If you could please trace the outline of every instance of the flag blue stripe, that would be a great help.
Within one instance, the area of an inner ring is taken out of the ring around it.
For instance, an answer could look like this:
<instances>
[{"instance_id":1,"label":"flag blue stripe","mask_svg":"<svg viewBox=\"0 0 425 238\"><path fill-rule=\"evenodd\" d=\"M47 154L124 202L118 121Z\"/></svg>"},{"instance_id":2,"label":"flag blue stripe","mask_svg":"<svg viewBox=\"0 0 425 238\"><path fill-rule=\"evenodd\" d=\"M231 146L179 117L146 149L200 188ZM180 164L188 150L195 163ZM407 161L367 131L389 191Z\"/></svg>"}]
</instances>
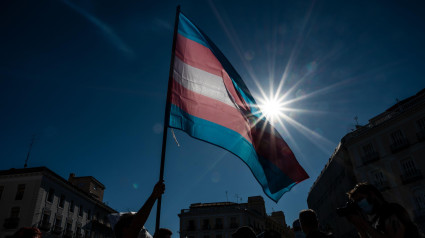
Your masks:
<instances>
[{"instance_id":1,"label":"flag blue stripe","mask_svg":"<svg viewBox=\"0 0 425 238\"><path fill-rule=\"evenodd\" d=\"M283 194L289 191L296 183L288 177L277 167L268 160L257 155L252 144L236 132L227 128L209 121L196 117L185 112L171 103L170 120L169 126L173 128L179 129L184 131L193 137L218 146L223 148L234 154L246 163L257 180L261 185L266 195L273 200L277 202ZM273 188L275 186L281 187L284 183L285 188L273 194L271 193L269 188Z\"/></svg>"}]
</instances>

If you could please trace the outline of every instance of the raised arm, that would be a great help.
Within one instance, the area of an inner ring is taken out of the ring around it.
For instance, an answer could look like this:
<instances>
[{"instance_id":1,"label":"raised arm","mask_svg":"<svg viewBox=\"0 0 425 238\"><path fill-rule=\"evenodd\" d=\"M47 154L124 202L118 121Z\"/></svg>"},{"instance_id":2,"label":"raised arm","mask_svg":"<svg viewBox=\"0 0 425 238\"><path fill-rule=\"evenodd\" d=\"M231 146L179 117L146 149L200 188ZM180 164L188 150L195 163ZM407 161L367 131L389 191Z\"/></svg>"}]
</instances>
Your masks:
<instances>
[{"instance_id":1,"label":"raised arm","mask_svg":"<svg viewBox=\"0 0 425 238\"><path fill-rule=\"evenodd\" d=\"M129 228L125 232L124 237L133 238L137 238L140 231L142 229L148 218L152 208L156 200L164 193L165 189L165 185L162 180L155 185L155 186L152 193L144 204L139 211L135 214L131 224Z\"/></svg>"}]
</instances>

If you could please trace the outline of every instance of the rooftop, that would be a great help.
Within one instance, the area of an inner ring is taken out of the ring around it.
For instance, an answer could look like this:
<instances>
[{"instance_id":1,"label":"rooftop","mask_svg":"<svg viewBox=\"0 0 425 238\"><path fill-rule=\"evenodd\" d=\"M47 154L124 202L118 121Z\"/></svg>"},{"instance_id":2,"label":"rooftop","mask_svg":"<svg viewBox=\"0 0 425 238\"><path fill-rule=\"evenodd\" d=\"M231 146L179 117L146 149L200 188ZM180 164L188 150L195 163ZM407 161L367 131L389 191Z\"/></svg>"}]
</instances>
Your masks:
<instances>
[{"instance_id":1,"label":"rooftop","mask_svg":"<svg viewBox=\"0 0 425 238\"><path fill-rule=\"evenodd\" d=\"M92 201L98 205L106 209L110 212L114 212L114 213L118 212L104 203L99 201L91 196L90 194L76 186L51 170L49 168L42 166L44 167L37 167L18 169L12 168L8 170L0 170L0 176L28 174L35 173L42 173L46 175L49 175L55 178L71 187L80 193L81 193L88 199Z\"/></svg>"}]
</instances>

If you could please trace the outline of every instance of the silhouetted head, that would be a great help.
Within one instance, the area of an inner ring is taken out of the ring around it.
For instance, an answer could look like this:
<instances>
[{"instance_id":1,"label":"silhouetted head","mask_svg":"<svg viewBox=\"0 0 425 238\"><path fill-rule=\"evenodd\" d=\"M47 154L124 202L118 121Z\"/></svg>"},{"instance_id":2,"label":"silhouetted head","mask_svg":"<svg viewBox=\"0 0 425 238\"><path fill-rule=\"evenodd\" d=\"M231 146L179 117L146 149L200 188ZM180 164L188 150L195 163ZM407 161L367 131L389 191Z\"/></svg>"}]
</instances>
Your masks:
<instances>
[{"instance_id":1,"label":"silhouetted head","mask_svg":"<svg viewBox=\"0 0 425 238\"><path fill-rule=\"evenodd\" d=\"M172 231L166 228L160 228L158 231L157 237L156 235L155 238L171 238L172 232Z\"/></svg>"},{"instance_id":2,"label":"silhouetted head","mask_svg":"<svg viewBox=\"0 0 425 238\"><path fill-rule=\"evenodd\" d=\"M374 186L370 184L366 183L359 183L351 190L347 193L349 199L356 203L364 213L370 214L375 213L377 209L381 206L386 203L386 201L381 192Z\"/></svg>"},{"instance_id":3,"label":"silhouetted head","mask_svg":"<svg viewBox=\"0 0 425 238\"><path fill-rule=\"evenodd\" d=\"M293 223L293 230L296 231L301 231L301 227L299 219L296 219Z\"/></svg>"},{"instance_id":4,"label":"silhouetted head","mask_svg":"<svg viewBox=\"0 0 425 238\"><path fill-rule=\"evenodd\" d=\"M20 228L17 232L14 233L13 238L40 238L42 237L42 233L41 232L38 228L32 227L22 227L24 228Z\"/></svg>"},{"instance_id":5,"label":"silhouetted head","mask_svg":"<svg viewBox=\"0 0 425 238\"><path fill-rule=\"evenodd\" d=\"M309 234L311 231L318 230L318 223L317 216L314 210L310 209L306 209L308 210L302 210L299 214L299 218L300 224L302 229L305 234Z\"/></svg>"},{"instance_id":6,"label":"silhouetted head","mask_svg":"<svg viewBox=\"0 0 425 238\"><path fill-rule=\"evenodd\" d=\"M123 238L123 236L124 230L128 228L131 224L133 220L135 214L127 213L121 216L119 220L115 225L114 227L114 231L116 238Z\"/></svg>"},{"instance_id":7,"label":"silhouetted head","mask_svg":"<svg viewBox=\"0 0 425 238\"><path fill-rule=\"evenodd\" d=\"M239 228L232 234L232 238L256 238L256 235L252 228L247 226L243 226Z\"/></svg>"}]
</instances>

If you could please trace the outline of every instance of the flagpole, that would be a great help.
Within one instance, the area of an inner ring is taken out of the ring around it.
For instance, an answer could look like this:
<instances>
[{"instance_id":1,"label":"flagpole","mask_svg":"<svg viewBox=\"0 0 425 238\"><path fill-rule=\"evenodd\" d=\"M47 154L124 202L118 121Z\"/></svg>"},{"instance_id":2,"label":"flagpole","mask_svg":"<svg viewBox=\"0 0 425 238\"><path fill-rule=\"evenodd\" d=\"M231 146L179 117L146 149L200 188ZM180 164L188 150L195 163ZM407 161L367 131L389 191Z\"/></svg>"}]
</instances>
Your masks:
<instances>
[{"instance_id":1,"label":"flagpole","mask_svg":"<svg viewBox=\"0 0 425 238\"><path fill-rule=\"evenodd\" d=\"M180 8L179 4L176 9L175 23L173 37L172 49L170 66L169 73L166 104L164 118L163 134L162 149L161 155L160 174L159 181L162 181L164 176L164 169L166 149L167 134L170 115L170 101L171 89L173 78L174 62L175 54L176 42L178 27ZM157 236L160 226L160 220L161 204L162 196L159 196L157 204L157 210L156 221L155 232L154 236Z\"/></svg>"}]
</instances>

